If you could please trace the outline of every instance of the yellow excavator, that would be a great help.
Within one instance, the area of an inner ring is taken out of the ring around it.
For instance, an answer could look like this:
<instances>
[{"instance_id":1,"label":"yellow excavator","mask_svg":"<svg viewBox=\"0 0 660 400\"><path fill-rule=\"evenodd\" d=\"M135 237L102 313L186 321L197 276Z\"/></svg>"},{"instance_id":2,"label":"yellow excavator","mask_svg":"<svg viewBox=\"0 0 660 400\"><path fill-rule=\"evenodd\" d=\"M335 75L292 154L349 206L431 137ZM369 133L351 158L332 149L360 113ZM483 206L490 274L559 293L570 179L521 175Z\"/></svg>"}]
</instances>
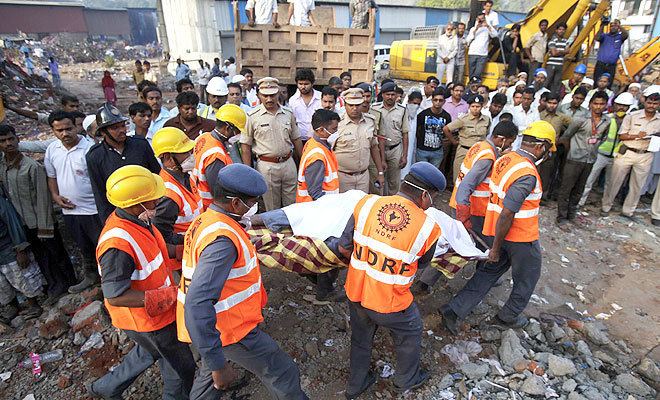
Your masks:
<instances>
[{"instance_id":1,"label":"yellow excavator","mask_svg":"<svg viewBox=\"0 0 660 400\"><path fill-rule=\"evenodd\" d=\"M549 21L548 33L550 37L557 25L563 22L568 26L564 37L571 37L574 31L578 29L565 60L564 69L564 78L570 77L574 68L578 63L575 59L580 53L589 54L595 42L595 37L601 25L603 17L609 12L610 4L608 0L603 0L592 6L591 0L540 0L535 7L531 9L525 18L517 23L521 26L521 37L524 44L528 42L534 33L538 31L539 22L544 19ZM390 75L395 78L417 80L425 80L428 75L435 74L437 65L435 61L439 28L434 26L435 32L429 34L431 26L413 29L410 40L396 41L392 43L390 54ZM490 55L482 75L483 83L490 88L495 88L499 77L503 76L506 66L501 60L501 46L491 44ZM499 31L499 40L503 38L512 24ZM469 71L466 64L465 72ZM586 49L581 45L586 44Z\"/></svg>"},{"instance_id":2,"label":"yellow excavator","mask_svg":"<svg viewBox=\"0 0 660 400\"><path fill-rule=\"evenodd\" d=\"M615 80L619 85L625 85L635 81L635 77L639 74L648 66L653 63L660 53L660 37L654 37L640 49L631 54L624 60L619 60L617 67L617 72Z\"/></svg>"}]
</instances>

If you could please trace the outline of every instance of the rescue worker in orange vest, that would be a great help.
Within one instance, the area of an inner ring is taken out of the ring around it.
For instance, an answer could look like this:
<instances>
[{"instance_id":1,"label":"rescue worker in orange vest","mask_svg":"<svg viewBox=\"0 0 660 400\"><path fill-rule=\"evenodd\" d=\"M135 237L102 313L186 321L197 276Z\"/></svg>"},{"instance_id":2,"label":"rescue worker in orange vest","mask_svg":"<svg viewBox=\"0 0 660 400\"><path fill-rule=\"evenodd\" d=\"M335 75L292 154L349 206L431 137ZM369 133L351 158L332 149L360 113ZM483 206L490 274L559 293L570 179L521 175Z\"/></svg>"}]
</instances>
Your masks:
<instances>
[{"instance_id":1,"label":"rescue worker in orange vest","mask_svg":"<svg viewBox=\"0 0 660 400\"><path fill-rule=\"evenodd\" d=\"M153 223L163 236L168 248L169 254L175 265L174 270L180 270L183 251L184 234L194 218L202 213L202 200L192 191L189 173L193 170L195 162L194 156L192 152L195 144L182 130L174 127L166 127L157 131L152 138L152 147L156 157L160 159L162 167L160 175L163 179L166 190L165 195L157 205Z\"/></svg>"},{"instance_id":2,"label":"rescue worker in orange vest","mask_svg":"<svg viewBox=\"0 0 660 400\"><path fill-rule=\"evenodd\" d=\"M213 189L214 200L207 210L194 220L186 233L182 266L183 276L178 294L177 315L177 325L180 340L190 342L195 346L201 355L202 363L190 394L190 399L218 399L222 389L228 388L238 377L227 360L240 365L257 376L275 399L308 399L300 386L300 374L296 365L271 337L257 327L264 320L261 311L268 299L263 286L256 250L240 222L256 213L258 200L267 190L266 181L259 172L243 164L232 164L220 170Z\"/></svg>"},{"instance_id":3,"label":"rescue worker in orange vest","mask_svg":"<svg viewBox=\"0 0 660 400\"><path fill-rule=\"evenodd\" d=\"M465 158L461 164L458 176L457 176L449 204L455 211L456 219L462 222L466 228L471 230L477 235L483 239L482 231L490 194L489 185L492 167L496 159L500 157L503 151L511 146L518 133L518 128L512 121L502 121L496 125L490 137L483 141L478 142L469 149ZM421 275L419 280L414 284L412 289L414 294L429 294L432 287L442 275L438 270L428 267ZM482 246L477 242L478 247Z\"/></svg>"},{"instance_id":4,"label":"rescue worker in orange vest","mask_svg":"<svg viewBox=\"0 0 660 400\"><path fill-rule=\"evenodd\" d=\"M140 357L140 352L147 352L159 365L163 382L163 399L187 399L193 383L196 365L189 347L177 340L176 313L175 309L177 290L170 272L170 263L165 242L159 231L152 226L150 221L157 203L165 193L165 186L162 178L143 167L135 165L128 165L117 169L106 181L106 194L109 201L116 209L108 218L99 240L96 253L101 279L101 285L107 310L115 327L123 330L136 345L126 356L120 365L99 381L109 378L130 382L127 378L144 369ZM97 382L88 387L93 396L103 395L95 390Z\"/></svg>"},{"instance_id":5,"label":"rescue worker in orange vest","mask_svg":"<svg viewBox=\"0 0 660 400\"><path fill-rule=\"evenodd\" d=\"M213 131L204 133L196 139L194 152L195 166L191 174L194 192L202 199L204 210L212 203L213 199L212 191L220 169L225 166L233 163L230 152L235 149L234 143L238 142L241 133L246 129L247 115L240 107L233 104L225 104L219 108L216 114L216 127Z\"/></svg>"},{"instance_id":6,"label":"rescue worker in orange vest","mask_svg":"<svg viewBox=\"0 0 660 400\"><path fill-rule=\"evenodd\" d=\"M412 165L397 194L390 196L368 195L359 201L339 241L339 250L345 258L350 259L345 287L349 303L351 332L350 375L345 395L347 399L355 399L376 382L376 374L369 369L375 331L380 326L388 329L396 346L397 364L393 380L396 389L402 392L420 387L429 377L429 373L420 367L420 357L422 321L418 308L409 289L418 269L427 267L432 259L441 228L423 211L432 206L432 197L446 188L445 176L429 162L418 162Z\"/></svg>"},{"instance_id":7,"label":"rescue worker in orange vest","mask_svg":"<svg viewBox=\"0 0 660 400\"><path fill-rule=\"evenodd\" d=\"M313 201L328 193L339 193L338 163L332 148L338 137L338 125L340 118L336 112L320 109L314 112L311 122L314 133L304 146L298 171L298 184L296 202L304 202ZM316 284L316 293L313 304L322 305L329 304L330 302L345 301L346 297L343 291L335 289L335 283L339 274L339 269L333 269L328 272L316 275L308 275L308 279Z\"/></svg>"},{"instance_id":8,"label":"rescue worker in orange vest","mask_svg":"<svg viewBox=\"0 0 660 400\"><path fill-rule=\"evenodd\" d=\"M485 216L483 231L491 248L487 262L478 264L474 275L449 303L441 307L443 324L452 334L459 334L459 321L467 316L475 306L479 304L502 275L511 267L512 273L513 285L510 297L495 318L496 324L518 329L527 325L528 320L522 313L528 303L540 276L542 261L539 237L538 215L542 193L541 181L536 166L545 160L551 152L555 151L556 134L551 124L545 121L537 121L530 124L524 132L520 149L502 156L494 163L489 184L491 194Z\"/></svg>"}]
</instances>

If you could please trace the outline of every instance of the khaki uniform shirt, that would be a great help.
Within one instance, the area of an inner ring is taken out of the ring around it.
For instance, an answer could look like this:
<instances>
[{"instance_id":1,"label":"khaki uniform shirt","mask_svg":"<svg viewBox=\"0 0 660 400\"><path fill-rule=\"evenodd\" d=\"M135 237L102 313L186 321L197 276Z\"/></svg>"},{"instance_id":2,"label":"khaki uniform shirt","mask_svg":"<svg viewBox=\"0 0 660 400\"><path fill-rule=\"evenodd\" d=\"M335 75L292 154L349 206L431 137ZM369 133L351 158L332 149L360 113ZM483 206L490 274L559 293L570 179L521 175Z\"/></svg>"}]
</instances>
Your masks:
<instances>
[{"instance_id":1,"label":"khaki uniform shirt","mask_svg":"<svg viewBox=\"0 0 660 400\"><path fill-rule=\"evenodd\" d=\"M292 111L286 107L280 106L274 115L267 111L264 105L260 105L248 114L248 118L245 133L241 134L240 143L252 146L252 151L255 155L260 156L284 157L292 151L293 141L300 138L300 134Z\"/></svg>"},{"instance_id":2,"label":"khaki uniform shirt","mask_svg":"<svg viewBox=\"0 0 660 400\"><path fill-rule=\"evenodd\" d=\"M534 61L543 63L547 48L547 35L539 31L534 34L529 41L526 47L530 48L530 50L533 60Z\"/></svg>"},{"instance_id":3,"label":"khaki uniform shirt","mask_svg":"<svg viewBox=\"0 0 660 400\"><path fill-rule=\"evenodd\" d=\"M391 140L386 142L385 147L394 146L402 142L403 135L408 135L409 127L406 107L396 103L395 106L389 110L384 107L384 103L378 102L372 105L372 110L380 112L381 118L379 130L379 134Z\"/></svg>"},{"instance_id":4,"label":"khaki uniform shirt","mask_svg":"<svg viewBox=\"0 0 660 400\"><path fill-rule=\"evenodd\" d=\"M635 135L641 132L646 132L646 137L648 138L655 133L660 132L660 117L658 113L650 120L646 119L644 110L640 110L631 113L623 119L619 134ZM650 140L646 139L647 140L628 140L622 141L627 147L642 150L647 150Z\"/></svg>"},{"instance_id":5,"label":"khaki uniform shirt","mask_svg":"<svg viewBox=\"0 0 660 400\"><path fill-rule=\"evenodd\" d=\"M336 156L340 171L351 173L364 171L368 169L370 160L370 148L378 144L377 138L374 135L376 131L376 120L371 114L363 113L360 122L356 124L345 113L341 119L338 126L339 136L333 150Z\"/></svg>"},{"instance_id":6,"label":"khaki uniform shirt","mask_svg":"<svg viewBox=\"0 0 660 400\"><path fill-rule=\"evenodd\" d=\"M460 117L456 120L446 125L449 130L452 131L458 130L459 141L459 145L464 147L469 148L478 142L484 140L487 134L490 121L489 118L481 114L477 117L474 117L469 113Z\"/></svg>"},{"instance_id":7,"label":"khaki uniform shirt","mask_svg":"<svg viewBox=\"0 0 660 400\"><path fill-rule=\"evenodd\" d=\"M564 114L560 114L556 113L551 114L545 110L540 113L541 120L545 121L551 124L555 130L556 136L557 138L561 137L561 136L568 127L572 121L572 118Z\"/></svg>"}]
</instances>

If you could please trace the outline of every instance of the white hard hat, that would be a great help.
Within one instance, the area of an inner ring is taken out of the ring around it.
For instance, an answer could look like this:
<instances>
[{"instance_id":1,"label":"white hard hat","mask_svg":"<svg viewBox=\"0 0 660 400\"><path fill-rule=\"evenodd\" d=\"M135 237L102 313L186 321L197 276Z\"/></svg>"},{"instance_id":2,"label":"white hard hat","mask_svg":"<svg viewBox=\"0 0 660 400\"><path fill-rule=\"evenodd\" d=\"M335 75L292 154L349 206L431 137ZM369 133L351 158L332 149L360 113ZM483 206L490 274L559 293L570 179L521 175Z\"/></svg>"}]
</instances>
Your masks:
<instances>
[{"instance_id":1,"label":"white hard hat","mask_svg":"<svg viewBox=\"0 0 660 400\"><path fill-rule=\"evenodd\" d=\"M582 84L586 84L592 86L593 88L594 84L594 80L590 78L585 77L581 82Z\"/></svg>"},{"instance_id":2,"label":"white hard hat","mask_svg":"<svg viewBox=\"0 0 660 400\"><path fill-rule=\"evenodd\" d=\"M651 85L643 91L643 95L646 97L647 97L655 93L660 93L660 85Z\"/></svg>"},{"instance_id":3,"label":"white hard hat","mask_svg":"<svg viewBox=\"0 0 660 400\"><path fill-rule=\"evenodd\" d=\"M85 131L90 127L92 123L96 121L96 115L95 115L91 114L93 115L88 115L83 119L82 126Z\"/></svg>"},{"instance_id":4,"label":"white hard hat","mask_svg":"<svg viewBox=\"0 0 660 400\"><path fill-rule=\"evenodd\" d=\"M223 78L219 77L212 77L208 83L205 91L209 94L217 96L223 96L228 95L228 88L226 83Z\"/></svg>"},{"instance_id":5,"label":"white hard hat","mask_svg":"<svg viewBox=\"0 0 660 400\"><path fill-rule=\"evenodd\" d=\"M630 92L625 92L620 94L615 98L614 103L617 104L629 106L633 105L635 101L633 96Z\"/></svg>"},{"instance_id":6,"label":"white hard hat","mask_svg":"<svg viewBox=\"0 0 660 400\"><path fill-rule=\"evenodd\" d=\"M239 74L235 75L234 76L231 80L232 83L239 83L245 81L246 79L243 75Z\"/></svg>"}]
</instances>

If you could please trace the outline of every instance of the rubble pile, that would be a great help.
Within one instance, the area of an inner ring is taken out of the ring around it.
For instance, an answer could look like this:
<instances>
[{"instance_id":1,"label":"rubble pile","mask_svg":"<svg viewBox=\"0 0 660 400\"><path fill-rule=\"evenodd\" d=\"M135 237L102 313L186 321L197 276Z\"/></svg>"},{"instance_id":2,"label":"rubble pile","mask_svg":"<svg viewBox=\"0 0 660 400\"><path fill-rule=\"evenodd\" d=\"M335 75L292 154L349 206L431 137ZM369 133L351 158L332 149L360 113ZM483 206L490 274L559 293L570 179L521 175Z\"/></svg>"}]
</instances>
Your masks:
<instances>
[{"instance_id":1,"label":"rubble pile","mask_svg":"<svg viewBox=\"0 0 660 400\"><path fill-rule=\"evenodd\" d=\"M43 48L45 54L52 55L62 64L71 64L101 61L109 56L117 60L133 60L137 59L158 57L159 51L158 47L154 45L147 45L129 46L124 40L115 40L97 41L88 39L86 40L80 40L74 36L64 33L48 35L39 42L34 43L33 47L38 47Z\"/></svg>"},{"instance_id":2,"label":"rubble pile","mask_svg":"<svg viewBox=\"0 0 660 400\"><path fill-rule=\"evenodd\" d=\"M54 107L56 103L54 91L50 81L39 76L35 75L29 76L22 68L22 67L7 59L0 60L0 95L5 103L17 107L39 112L50 112ZM20 132L26 133L28 137L32 138L36 137L39 132L35 121L19 116L8 111L6 118L6 122L11 124Z\"/></svg>"},{"instance_id":3,"label":"rubble pile","mask_svg":"<svg viewBox=\"0 0 660 400\"><path fill-rule=\"evenodd\" d=\"M526 328L518 330L501 330L492 326L483 326L479 328L480 336L467 343L475 347L484 347L478 354L470 356L468 361L456 358L457 354L467 357L466 353L456 349L457 344L446 345L442 352L451 354L452 367L439 383L420 394L417 398L434 399L531 399L538 398L570 400L587 400L654 399L660 384L660 370L655 362L649 358L638 360L631 356L631 351L623 341L610 339L601 322L585 322L542 313L539 320L532 319Z\"/></svg>"}]
</instances>

